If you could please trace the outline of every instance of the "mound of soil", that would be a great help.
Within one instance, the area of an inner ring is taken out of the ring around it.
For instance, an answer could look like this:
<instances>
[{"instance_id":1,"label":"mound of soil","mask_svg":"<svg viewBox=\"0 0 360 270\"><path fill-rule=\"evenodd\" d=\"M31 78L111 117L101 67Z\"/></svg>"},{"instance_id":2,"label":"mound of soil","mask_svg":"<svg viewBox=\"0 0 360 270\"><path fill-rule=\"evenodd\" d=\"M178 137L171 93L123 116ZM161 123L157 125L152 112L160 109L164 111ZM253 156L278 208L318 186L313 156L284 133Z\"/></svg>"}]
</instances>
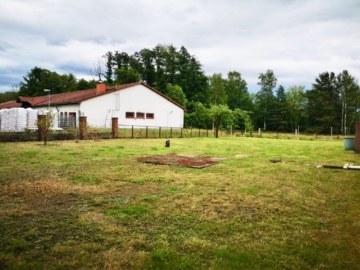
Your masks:
<instances>
[{"instance_id":1,"label":"mound of soil","mask_svg":"<svg viewBox=\"0 0 360 270\"><path fill-rule=\"evenodd\" d=\"M165 155L161 155L146 157L138 158L138 162L149 163L164 165L168 165L183 166L194 168L203 168L217 163L228 159L223 158L203 157L186 155L172 154L169 154Z\"/></svg>"}]
</instances>

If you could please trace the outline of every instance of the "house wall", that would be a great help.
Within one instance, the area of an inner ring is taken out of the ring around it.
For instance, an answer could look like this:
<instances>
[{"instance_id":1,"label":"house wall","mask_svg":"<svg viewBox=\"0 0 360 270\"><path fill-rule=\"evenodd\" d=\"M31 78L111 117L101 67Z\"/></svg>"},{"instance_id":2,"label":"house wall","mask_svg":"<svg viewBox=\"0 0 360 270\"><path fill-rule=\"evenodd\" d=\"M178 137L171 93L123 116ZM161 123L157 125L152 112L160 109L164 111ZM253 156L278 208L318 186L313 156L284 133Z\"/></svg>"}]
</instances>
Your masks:
<instances>
[{"instance_id":1,"label":"house wall","mask_svg":"<svg viewBox=\"0 0 360 270\"><path fill-rule=\"evenodd\" d=\"M118 117L120 125L149 126L174 127L183 127L184 111L179 107L153 91L142 85L138 85L121 90L84 101L80 104L80 110L87 118L88 123L92 126L111 128L111 117ZM134 112L134 118L126 118L126 112ZM145 119L140 119L136 117L137 113L145 113ZM146 119L146 114L154 114L154 119Z\"/></svg>"},{"instance_id":2,"label":"house wall","mask_svg":"<svg viewBox=\"0 0 360 270\"><path fill-rule=\"evenodd\" d=\"M54 127L64 127L68 128L69 126L69 122L72 122L71 123L70 127L77 128L79 125L79 111L80 105L78 104L70 104L68 105L64 105L50 106L50 110L51 110L56 113L56 117L54 121ZM48 108L47 106L45 107L38 107L36 108L40 113L45 112L49 109Z\"/></svg>"}]
</instances>

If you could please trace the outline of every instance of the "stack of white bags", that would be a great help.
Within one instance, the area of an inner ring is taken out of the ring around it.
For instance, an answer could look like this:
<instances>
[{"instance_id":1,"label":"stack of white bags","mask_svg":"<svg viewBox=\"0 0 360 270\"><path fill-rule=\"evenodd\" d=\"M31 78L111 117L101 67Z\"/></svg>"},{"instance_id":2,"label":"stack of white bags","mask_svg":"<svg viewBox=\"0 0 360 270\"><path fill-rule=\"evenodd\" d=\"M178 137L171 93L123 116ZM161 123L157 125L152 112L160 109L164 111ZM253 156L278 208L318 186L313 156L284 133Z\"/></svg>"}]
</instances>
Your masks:
<instances>
[{"instance_id":1,"label":"stack of white bags","mask_svg":"<svg viewBox=\"0 0 360 270\"><path fill-rule=\"evenodd\" d=\"M34 110L30 108L26 109L27 111L27 127L34 127L36 126L36 122L38 117L38 110Z\"/></svg>"},{"instance_id":2,"label":"stack of white bags","mask_svg":"<svg viewBox=\"0 0 360 270\"><path fill-rule=\"evenodd\" d=\"M6 109L0 110L0 130L5 132L8 131L22 132L28 127L34 127L37 119L38 111L36 110L20 108L13 108L11 109Z\"/></svg>"}]
</instances>

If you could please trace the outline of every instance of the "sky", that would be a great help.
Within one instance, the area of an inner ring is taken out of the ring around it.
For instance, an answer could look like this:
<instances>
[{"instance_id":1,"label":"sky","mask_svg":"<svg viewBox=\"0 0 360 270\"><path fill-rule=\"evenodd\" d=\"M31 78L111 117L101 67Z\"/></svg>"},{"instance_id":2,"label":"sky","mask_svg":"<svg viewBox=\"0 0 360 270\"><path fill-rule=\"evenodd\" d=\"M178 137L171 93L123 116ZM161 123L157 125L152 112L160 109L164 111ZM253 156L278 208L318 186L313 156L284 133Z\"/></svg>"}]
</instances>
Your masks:
<instances>
[{"instance_id":1,"label":"sky","mask_svg":"<svg viewBox=\"0 0 360 270\"><path fill-rule=\"evenodd\" d=\"M255 93L261 89L257 86L259 74L272 69L277 79L277 84L287 88L294 85L302 85L309 90L320 73L327 72L339 73L346 69L354 78L360 78L360 0L215 0L94 0L0 0L0 92L9 91L16 88L30 70L36 66L63 74L73 73L78 78L92 79L90 70L98 63L105 63L104 54L109 51L125 52L130 55L145 48L153 48L159 44L171 44L177 48L184 47L199 60L206 75L210 76L216 73L221 73L225 79L229 71L239 71L248 85L249 92Z\"/></svg>"}]
</instances>

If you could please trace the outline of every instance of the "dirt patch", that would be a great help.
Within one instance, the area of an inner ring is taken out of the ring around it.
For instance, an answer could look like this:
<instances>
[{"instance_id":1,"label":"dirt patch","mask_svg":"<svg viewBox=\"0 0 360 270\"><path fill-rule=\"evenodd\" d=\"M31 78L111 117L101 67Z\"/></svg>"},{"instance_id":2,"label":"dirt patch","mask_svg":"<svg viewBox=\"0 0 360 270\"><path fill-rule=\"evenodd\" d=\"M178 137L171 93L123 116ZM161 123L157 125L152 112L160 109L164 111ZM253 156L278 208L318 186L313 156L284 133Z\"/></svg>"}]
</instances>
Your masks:
<instances>
[{"instance_id":1,"label":"dirt patch","mask_svg":"<svg viewBox=\"0 0 360 270\"><path fill-rule=\"evenodd\" d=\"M203 157L189 155L169 154L167 155L161 155L146 157L138 158L138 162L157 164L163 165L167 165L184 166L194 168L203 168L217 163L221 161L228 160L225 158Z\"/></svg>"}]
</instances>

